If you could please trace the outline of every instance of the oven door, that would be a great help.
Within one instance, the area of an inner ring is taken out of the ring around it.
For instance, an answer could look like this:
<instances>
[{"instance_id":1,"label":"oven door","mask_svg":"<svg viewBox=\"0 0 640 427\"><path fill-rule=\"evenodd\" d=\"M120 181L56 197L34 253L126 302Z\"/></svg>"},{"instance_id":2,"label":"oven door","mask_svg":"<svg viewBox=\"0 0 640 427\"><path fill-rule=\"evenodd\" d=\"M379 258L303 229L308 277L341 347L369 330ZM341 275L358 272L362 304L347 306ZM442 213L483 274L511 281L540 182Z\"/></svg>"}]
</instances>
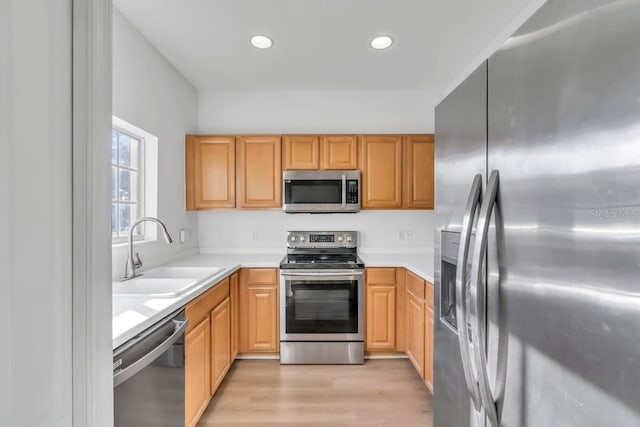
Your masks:
<instances>
[{"instance_id":1,"label":"oven door","mask_svg":"<svg viewBox=\"0 0 640 427\"><path fill-rule=\"evenodd\" d=\"M363 270L281 270L280 337L281 341L364 341Z\"/></svg>"}]
</instances>

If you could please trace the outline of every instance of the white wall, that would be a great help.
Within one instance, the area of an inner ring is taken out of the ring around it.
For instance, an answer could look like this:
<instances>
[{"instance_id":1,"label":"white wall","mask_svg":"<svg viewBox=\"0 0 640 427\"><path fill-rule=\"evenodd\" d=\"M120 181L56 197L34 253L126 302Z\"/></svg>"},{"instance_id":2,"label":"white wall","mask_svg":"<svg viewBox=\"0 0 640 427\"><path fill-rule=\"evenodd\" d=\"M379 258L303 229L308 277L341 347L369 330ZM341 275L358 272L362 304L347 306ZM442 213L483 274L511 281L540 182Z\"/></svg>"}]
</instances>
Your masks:
<instances>
[{"instance_id":1,"label":"white wall","mask_svg":"<svg viewBox=\"0 0 640 427\"><path fill-rule=\"evenodd\" d=\"M0 141L0 273L0 324L3 330L0 348L0 424L8 426L70 426L72 417L72 299L72 236L71 229L72 205L71 164L72 160L71 79L71 18L72 0L12 0L0 2Z\"/></svg>"},{"instance_id":2,"label":"white wall","mask_svg":"<svg viewBox=\"0 0 640 427\"><path fill-rule=\"evenodd\" d=\"M228 210L220 211L199 212L198 216L199 220L200 242L202 252L216 252L231 248L231 251L246 252L253 250L285 253L286 244L286 231L293 230L359 230L359 247L364 251L376 252L382 249L401 251L420 251L433 248L433 222L434 216L432 211L364 211L354 214L286 214L281 211L271 211ZM411 239L400 240L400 231L411 233Z\"/></svg>"},{"instance_id":3,"label":"white wall","mask_svg":"<svg viewBox=\"0 0 640 427\"><path fill-rule=\"evenodd\" d=\"M199 98L199 129L201 133L345 133L353 132L366 133L429 133L433 131L434 111L434 104L429 94L418 91L279 91L231 92L201 92Z\"/></svg>"},{"instance_id":4,"label":"white wall","mask_svg":"<svg viewBox=\"0 0 640 427\"><path fill-rule=\"evenodd\" d=\"M174 240L173 244L167 245L161 237L156 241L136 244L134 250L140 253L145 268L163 263L197 250L197 220L195 214L185 211L184 155L184 135L197 131L198 110L197 91L176 70L130 23L118 10L114 8L113 19L113 114L118 117L158 137L158 200L157 217L166 224ZM112 267L113 278L118 279L123 276L127 250L125 244L113 248ZM179 232L182 228L191 230L192 239L184 244L178 243Z\"/></svg>"}]
</instances>

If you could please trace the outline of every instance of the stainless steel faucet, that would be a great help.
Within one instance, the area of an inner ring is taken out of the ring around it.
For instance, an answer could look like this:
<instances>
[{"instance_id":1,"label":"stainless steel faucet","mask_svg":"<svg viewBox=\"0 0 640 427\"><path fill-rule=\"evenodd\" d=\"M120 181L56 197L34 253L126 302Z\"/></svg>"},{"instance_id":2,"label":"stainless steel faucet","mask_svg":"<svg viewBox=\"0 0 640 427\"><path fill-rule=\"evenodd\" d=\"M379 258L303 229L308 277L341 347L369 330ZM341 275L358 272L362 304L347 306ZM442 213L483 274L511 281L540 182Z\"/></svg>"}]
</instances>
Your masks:
<instances>
[{"instance_id":1,"label":"stainless steel faucet","mask_svg":"<svg viewBox=\"0 0 640 427\"><path fill-rule=\"evenodd\" d=\"M151 221L157 223L162 229L165 240L168 244L172 244L172 239L168 232L164 223L158 219L153 217L143 217L134 222L129 228L128 235L128 245L129 249L125 267L125 275L121 281L124 281L132 279L141 275L134 270L142 266L142 262L140 259L139 254L136 254L136 262L133 258L133 231L138 224L147 221Z\"/></svg>"}]
</instances>

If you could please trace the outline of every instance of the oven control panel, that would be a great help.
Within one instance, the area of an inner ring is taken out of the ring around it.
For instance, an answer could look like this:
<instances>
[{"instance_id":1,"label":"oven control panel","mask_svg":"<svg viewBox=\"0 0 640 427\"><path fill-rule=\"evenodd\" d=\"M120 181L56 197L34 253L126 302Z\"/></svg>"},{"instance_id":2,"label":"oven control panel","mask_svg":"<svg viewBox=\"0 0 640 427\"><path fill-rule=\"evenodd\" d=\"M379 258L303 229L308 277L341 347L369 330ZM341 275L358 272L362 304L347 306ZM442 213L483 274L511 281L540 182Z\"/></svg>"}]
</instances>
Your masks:
<instances>
[{"instance_id":1,"label":"oven control panel","mask_svg":"<svg viewBox=\"0 0 640 427\"><path fill-rule=\"evenodd\" d=\"M290 248L351 248L357 247L357 231L287 231L287 246Z\"/></svg>"}]
</instances>

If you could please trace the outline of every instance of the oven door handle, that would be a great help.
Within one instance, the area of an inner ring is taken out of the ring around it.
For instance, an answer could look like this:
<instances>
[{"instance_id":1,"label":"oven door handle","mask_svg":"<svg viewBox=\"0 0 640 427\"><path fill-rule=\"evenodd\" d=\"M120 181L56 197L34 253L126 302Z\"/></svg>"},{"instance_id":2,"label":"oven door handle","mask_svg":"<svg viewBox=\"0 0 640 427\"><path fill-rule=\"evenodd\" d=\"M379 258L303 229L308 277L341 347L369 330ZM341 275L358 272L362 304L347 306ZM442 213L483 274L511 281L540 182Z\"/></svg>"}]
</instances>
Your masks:
<instances>
[{"instance_id":1,"label":"oven door handle","mask_svg":"<svg viewBox=\"0 0 640 427\"><path fill-rule=\"evenodd\" d=\"M338 272L287 272L281 271L281 275L287 277L335 277L358 276L362 276L363 272L360 270L346 270Z\"/></svg>"}]
</instances>

